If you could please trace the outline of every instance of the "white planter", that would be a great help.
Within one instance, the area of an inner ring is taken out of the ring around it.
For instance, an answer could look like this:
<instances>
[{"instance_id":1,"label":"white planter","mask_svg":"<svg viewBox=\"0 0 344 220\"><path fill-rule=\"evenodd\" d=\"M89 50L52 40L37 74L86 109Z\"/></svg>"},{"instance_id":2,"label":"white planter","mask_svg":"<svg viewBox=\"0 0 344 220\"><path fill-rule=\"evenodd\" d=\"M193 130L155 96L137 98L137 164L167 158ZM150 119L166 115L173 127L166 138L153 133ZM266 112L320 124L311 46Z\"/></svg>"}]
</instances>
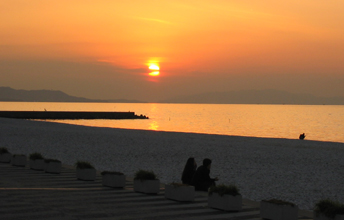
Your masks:
<instances>
[{"instance_id":1,"label":"white planter","mask_svg":"<svg viewBox=\"0 0 344 220\"><path fill-rule=\"evenodd\" d=\"M45 167L44 169L46 173L52 173L57 174L61 173L61 171L62 163L59 161L49 161L51 162L46 162L44 167Z\"/></svg>"},{"instance_id":2,"label":"white planter","mask_svg":"<svg viewBox=\"0 0 344 220\"><path fill-rule=\"evenodd\" d=\"M336 215L335 218L330 218L322 214L321 213L318 217L315 213L314 216L314 220L344 220L344 215Z\"/></svg>"},{"instance_id":3,"label":"white planter","mask_svg":"<svg viewBox=\"0 0 344 220\"><path fill-rule=\"evenodd\" d=\"M225 194L221 196L217 193L212 193L212 194L208 196L208 206L212 208L219 209L227 211L238 211L242 210L242 196L240 195L233 196L231 195Z\"/></svg>"},{"instance_id":4,"label":"white planter","mask_svg":"<svg viewBox=\"0 0 344 220\"><path fill-rule=\"evenodd\" d=\"M295 204L295 206L279 204L272 203L264 201L260 201L260 213L261 217L265 219L276 220L297 220L298 218L298 208Z\"/></svg>"},{"instance_id":5,"label":"white planter","mask_svg":"<svg viewBox=\"0 0 344 220\"><path fill-rule=\"evenodd\" d=\"M94 181L96 178L96 169L92 168L81 169L77 168L76 171L76 173L77 179L82 180Z\"/></svg>"},{"instance_id":6,"label":"white planter","mask_svg":"<svg viewBox=\"0 0 344 220\"><path fill-rule=\"evenodd\" d=\"M32 160L30 159L29 163L30 169L37 170L44 170L44 159L40 159Z\"/></svg>"},{"instance_id":7,"label":"white planter","mask_svg":"<svg viewBox=\"0 0 344 220\"><path fill-rule=\"evenodd\" d=\"M157 180L134 180L134 191L139 192L150 194L155 194L159 193L160 187L160 180L156 179Z\"/></svg>"},{"instance_id":8,"label":"white planter","mask_svg":"<svg viewBox=\"0 0 344 220\"><path fill-rule=\"evenodd\" d=\"M125 175L121 175L108 173L102 175L102 184L105 186L114 187L118 187L122 188L125 187Z\"/></svg>"},{"instance_id":9,"label":"white planter","mask_svg":"<svg viewBox=\"0 0 344 220\"><path fill-rule=\"evenodd\" d=\"M4 154L0 154L0 162L3 163L10 163L11 162L12 154L10 153L2 153Z\"/></svg>"},{"instance_id":10,"label":"white planter","mask_svg":"<svg viewBox=\"0 0 344 220\"><path fill-rule=\"evenodd\" d=\"M178 186L171 184L166 184L165 187L165 198L168 199L179 201L187 201L189 202L194 201L195 194L195 190L194 186L190 186L184 185Z\"/></svg>"},{"instance_id":11,"label":"white planter","mask_svg":"<svg viewBox=\"0 0 344 220\"><path fill-rule=\"evenodd\" d=\"M25 167L27 162L27 157L24 155L13 155L11 160L11 164L14 166L20 166Z\"/></svg>"}]
</instances>

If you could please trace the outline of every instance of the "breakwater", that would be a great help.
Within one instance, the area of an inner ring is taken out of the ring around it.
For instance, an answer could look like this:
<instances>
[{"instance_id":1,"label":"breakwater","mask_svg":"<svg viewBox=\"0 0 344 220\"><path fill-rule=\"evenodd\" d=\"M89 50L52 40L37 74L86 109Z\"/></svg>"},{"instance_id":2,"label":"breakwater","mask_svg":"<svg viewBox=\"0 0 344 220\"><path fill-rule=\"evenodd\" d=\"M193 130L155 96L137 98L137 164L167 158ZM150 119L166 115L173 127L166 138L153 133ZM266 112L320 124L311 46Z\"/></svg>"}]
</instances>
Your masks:
<instances>
[{"instance_id":1,"label":"breakwater","mask_svg":"<svg viewBox=\"0 0 344 220\"><path fill-rule=\"evenodd\" d=\"M54 119L58 120L73 119L148 119L148 117L143 115L136 115L135 112L91 112L69 111L0 111L0 117L10 118L27 119Z\"/></svg>"}]
</instances>

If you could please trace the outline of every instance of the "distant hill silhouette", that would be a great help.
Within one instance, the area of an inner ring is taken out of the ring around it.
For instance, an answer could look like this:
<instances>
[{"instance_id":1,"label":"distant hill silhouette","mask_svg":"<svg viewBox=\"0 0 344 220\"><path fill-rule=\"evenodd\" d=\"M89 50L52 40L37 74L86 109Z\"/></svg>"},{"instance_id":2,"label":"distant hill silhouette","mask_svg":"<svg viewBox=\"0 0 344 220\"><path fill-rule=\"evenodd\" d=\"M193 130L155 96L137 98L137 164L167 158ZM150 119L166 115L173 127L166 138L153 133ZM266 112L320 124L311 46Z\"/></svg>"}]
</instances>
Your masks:
<instances>
[{"instance_id":1,"label":"distant hill silhouette","mask_svg":"<svg viewBox=\"0 0 344 220\"><path fill-rule=\"evenodd\" d=\"M65 93L60 91L48 90L19 90L13 89L9 87L0 87L0 101L11 101L34 102L107 102L130 103L135 103L141 101L133 100L120 99L108 100L88 99L86 98L70 96Z\"/></svg>"},{"instance_id":2,"label":"distant hill silhouette","mask_svg":"<svg viewBox=\"0 0 344 220\"><path fill-rule=\"evenodd\" d=\"M287 104L320 105L324 104L327 105L344 105L344 97L319 97L308 94L295 94L277 90L273 90L248 90L225 92L220 92L206 93L187 96L181 96L160 101L163 103L199 103L222 104Z\"/></svg>"},{"instance_id":3,"label":"distant hill silhouette","mask_svg":"<svg viewBox=\"0 0 344 220\"><path fill-rule=\"evenodd\" d=\"M277 90L241 90L243 91L220 92L207 93L177 97L160 101L159 103L193 103L226 104L288 104L315 105L313 104L322 105L344 105L344 97L319 97L308 94L295 94ZM47 90L18 90L7 87L0 87L0 101L11 101L34 102L102 102L125 103L144 103L138 100L116 99L109 100L91 99L71 96L61 91Z\"/></svg>"}]
</instances>

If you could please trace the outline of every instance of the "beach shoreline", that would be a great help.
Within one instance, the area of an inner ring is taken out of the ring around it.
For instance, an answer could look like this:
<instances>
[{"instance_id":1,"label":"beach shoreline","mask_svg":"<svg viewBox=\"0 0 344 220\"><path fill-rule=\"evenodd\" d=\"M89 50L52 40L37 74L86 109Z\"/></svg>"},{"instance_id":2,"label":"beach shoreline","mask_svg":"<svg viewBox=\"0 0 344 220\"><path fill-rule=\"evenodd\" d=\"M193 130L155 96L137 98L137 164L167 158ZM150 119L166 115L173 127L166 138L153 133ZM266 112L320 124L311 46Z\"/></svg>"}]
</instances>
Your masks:
<instances>
[{"instance_id":1,"label":"beach shoreline","mask_svg":"<svg viewBox=\"0 0 344 220\"><path fill-rule=\"evenodd\" d=\"M237 185L244 197L256 201L272 198L282 199L295 203L302 209L311 210L316 202L321 199L328 198L344 202L344 192L342 188L344 181L343 177L344 163L342 159L344 155L344 143L302 140L248 137L206 134L107 128L80 126L50 122L0 118L0 146L8 148L11 153L20 153L28 155L34 152L38 152L49 158L55 158L60 160L65 164L72 165L78 160L85 160L90 162L99 170L111 170L124 172L127 176L133 176L138 169L154 170L163 183L179 182L182 170L188 157L195 157L199 166L205 157L213 159L211 175L220 177L219 183L233 183Z\"/></svg>"}]
</instances>

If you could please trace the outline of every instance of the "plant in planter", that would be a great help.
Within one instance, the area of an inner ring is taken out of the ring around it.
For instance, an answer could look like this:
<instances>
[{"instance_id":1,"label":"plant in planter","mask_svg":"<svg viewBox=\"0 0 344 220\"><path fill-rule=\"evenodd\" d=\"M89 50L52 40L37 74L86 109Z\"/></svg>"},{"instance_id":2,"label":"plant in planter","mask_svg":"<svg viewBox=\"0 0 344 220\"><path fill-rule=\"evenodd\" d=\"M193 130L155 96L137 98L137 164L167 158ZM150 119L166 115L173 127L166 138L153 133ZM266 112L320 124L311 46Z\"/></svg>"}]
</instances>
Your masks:
<instances>
[{"instance_id":1,"label":"plant in planter","mask_svg":"<svg viewBox=\"0 0 344 220\"><path fill-rule=\"evenodd\" d=\"M22 154L14 154L11 159L11 164L14 166L18 166L25 167L27 162L27 158L26 155Z\"/></svg>"},{"instance_id":2,"label":"plant in planter","mask_svg":"<svg viewBox=\"0 0 344 220\"><path fill-rule=\"evenodd\" d=\"M298 206L292 203L286 201L274 199L270 199L272 200L262 200L260 203L260 211L261 217L265 219L276 220L297 220L298 216Z\"/></svg>"},{"instance_id":3,"label":"plant in planter","mask_svg":"<svg viewBox=\"0 0 344 220\"><path fill-rule=\"evenodd\" d=\"M83 161L77 161L75 165L76 167L76 173L77 179L82 180L87 180L92 181L96 179L96 170L89 162Z\"/></svg>"},{"instance_id":4,"label":"plant in planter","mask_svg":"<svg viewBox=\"0 0 344 220\"><path fill-rule=\"evenodd\" d=\"M105 186L122 188L125 187L125 176L123 173L119 172L103 171L102 173L101 171L102 179L102 184Z\"/></svg>"},{"instance_id":5,"label":"plant in planter","mask_svg":"<svg viewBox=\"0 0 344 220\"><path fill-rule=\"evenodd\" d=\"M228 211L238 211L242 210L242 196L239 192L238 188L234 185L228 185L220 184L222 185L215 186L211 186L208 191L208 205L209 207L223 210Z\"/></svg>"},{"instance_id":6,"label":"plant in planter","mask_svg":"<svg viewBox=\"0 0 344 220\"><path fill-rule=\"evenodd\" d=\"M9 153L8 149L5 147L1 147L0 150L0 162L3 163L10 163L11 161L11 157L12 157L11 153Z\"/></svg>"},{"instance_id":7,"label":"plant in planter","mask_svg":"<svg viewBox=\"0 0 344 220\"><path fill-rule=\"evenodd\" d=\"M172 183L170 184L166 184L165 187L165 198L173 200L186 202L190 202L194 201L195 194L195 190L194 186L189 185L180 183Z\"/></svg>"},{"instance_id":8,"label":"plant in planter","mask_svg":"<svg viewBox=\"0 0 344 220\"><path fill-rule=\"evenodd\" d=\"M159 192L160 188L160 180L156 178L156 175L151 171L140 170L135 173L134 182L134 191L139 192L150 194L156 194Z\"/></svg>"},{"instance_id":9,"label":"plant in planter","mask_svg":"<svg viewBox=\"0 0 344 220\"><path fill-rule=\"evenodd\" d=\"M44 162L44 169L46 173L52 173L57 174L61 173L61 169L62 165L61 161L54 159L45 159Z\"/></svg>"},{"instance_id":10,"label":"plant in planter","mask_svg":"<svg viewBox=\"0 0 344 220\"><path fill-rule=\"evenodd\" d=\"M314 219L317 220L344 220L344 204L338 203L340 202L330 200L328 199L323 199L325 200L320 200L319 202L315 204L315 208L314 210L315 214Z\"/></svg>"},{"instance_id":11,"label":"plant in planter","mask_svg":"<svg viewBox=\"0 0 344 220\"><path fill-rule=\"evenodd\" d=\"M39 153L36 152L31 154L30 153L29 158L30 162L29 163L31 169L36 170L44 170L44 160L43 156Z\"/></svg>"}]
</instances>

